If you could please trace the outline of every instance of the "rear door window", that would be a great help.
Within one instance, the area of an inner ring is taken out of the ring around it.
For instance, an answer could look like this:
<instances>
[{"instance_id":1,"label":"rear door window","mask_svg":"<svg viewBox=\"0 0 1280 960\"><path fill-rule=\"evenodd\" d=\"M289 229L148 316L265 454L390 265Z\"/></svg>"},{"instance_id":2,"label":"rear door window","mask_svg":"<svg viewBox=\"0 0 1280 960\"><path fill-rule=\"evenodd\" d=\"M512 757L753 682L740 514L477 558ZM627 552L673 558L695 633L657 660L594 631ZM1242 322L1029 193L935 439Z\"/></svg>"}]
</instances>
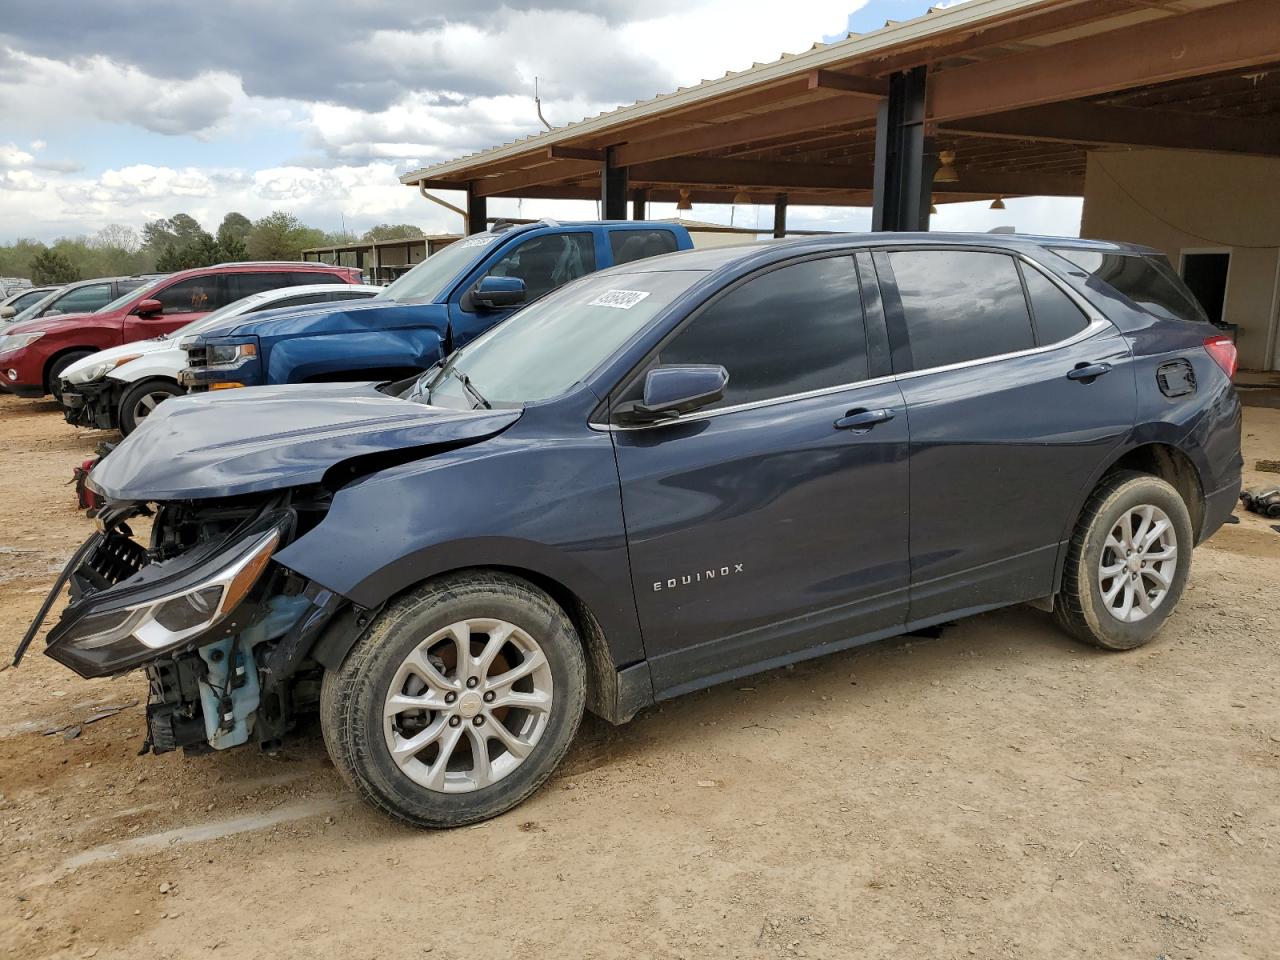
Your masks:
<instances>
[{"instance_id":1,"label":"rear door window","mask_svg":"<svg viewBox=\"0 0 1280 960\"><path fill-rule=\"evenodd\" d=\"M87 313L100 309L113 299L111 293L112 288L110 283L104 282L84 285L69 291L53 303L46 313L53 314Z\"/></svg>"},{"instance_id":2,"label":"rear door window","mask_svg":"<svg viewBox=\"0 0 1280 960\"><path fill-rule=\"evenodd\" d=\"M630 229L609 231L609 238L614 265L619 265L677 251L676 237L672 231L664 229Z\"/></svg>"},{"instance_id":3,"label":"rear door window","mask_svg":"<svg viewBox=\"0 0 1280 960\"><path fill-rule=\"evenodd\" d=\"M295 272L254 272L232 273L224 276L228 285L228 296L230 302L259 293L295 285Z\"/></svg>"},{"instance_id":4,"label":"rear door window","mask_svg":"<svg viewBox=\"0 0 1280 960\"><path fill-rule=\"evenodd\" d=\"M1105 282L1131 301L1164 318L1185 321L1208 321L1204 311L1165 258L1159 255L1125 254L1115 252L1068 248L1053 248L1054 252L1078 267Z\"/></svg>"},{"instance_id":5,"label":"rear door window","mask_svg":"<svg viewBox=\"0 0 1280 960\"><path fill-rule=\"evenodd\" d=\"M724 398L711 407L721 407L781 397L859 382L868 377L867 346L858 278L850 255L795 263L764 273L736 286L701 310L659 349L655 364L715 364L725 366L729 376ZM635 390L642 393L643 377Z\"/></svg>"},{"instance_id":6,"label":"rear door window","mask_svg":"<svg viewBox=\"0 0 1280 960\"><path fill-rule=\"evenodd\" d=\"M332 283L350 286L346 277L334 273L313 271L304 272L300 271L288 275L289 279L282 286L291 283L295 285L322 284Z\"/></svg>"},{"instance_id":7,"label":"rear door window","mask_svg":"<svg viewBox=\"0 0 1280 960\"><path fill-rule=\"evenodd\" d=\"M266 303L250 312L257 312L263 310L271 310L283 308L324 302L328 302L328 293L317 292L309 294L301 294Z\"/></svg>"},{"instance_id":8,"label":"rear door window","mask_svg":"<svg viewBox=\"0 0 1280 960\"><path fill-rule=\"evenodd\" d=\"M1025 350L1036 346L1031 319L1017 267L1012 257L1004 254L961 250L920 250L876 254L877 270L887 260L896 287L913 369L922 370Z\"/></svg>"}]
</instances>

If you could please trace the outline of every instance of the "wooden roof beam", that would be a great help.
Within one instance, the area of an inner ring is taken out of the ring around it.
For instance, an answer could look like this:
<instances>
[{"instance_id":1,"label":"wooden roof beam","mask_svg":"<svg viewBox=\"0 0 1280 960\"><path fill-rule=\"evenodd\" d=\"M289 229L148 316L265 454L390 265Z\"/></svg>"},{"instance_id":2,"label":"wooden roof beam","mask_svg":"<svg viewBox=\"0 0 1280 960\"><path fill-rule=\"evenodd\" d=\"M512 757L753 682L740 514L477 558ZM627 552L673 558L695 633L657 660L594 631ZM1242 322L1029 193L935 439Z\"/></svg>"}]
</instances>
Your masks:
<instances>
[{"instance_id":1,"label":"wooden roof beam","mask_svg":"<svg viewBox=\"0 0 1280 960\"><path fill-rule=\"evenodd\" d=\"M716 123L647 140L623 144L614 148L614 162L620 166L629 166L735 146L740 144L781 138L833 126L865 126L875 124L876 101L856 100L841 97L823 99L800 106L722 123Z\"/></svg>"},{"instance_id":2,"label":"wooden roof beam","mask_svg":"<svg viewBox=\"0 0 1280 960\"><path fill-rule=\"evenodd\" d=\"M559 160L528 169L516 171L475 181L475 195L482 197L517 194L520 189L599 174L599 163L577 160Z\"/></svg>"},{"instance_id":3,"label":"wooden roof beam","mask_svg":"<svg viewBox=\"0 0 1280 960\"><path fill-rule=\"evenodd\" d=\"M808 76L808 90L828 90L876 99L888 96L888 81L835 72L831 70L819 69L811 72Z\"/></svg>"},{"instance_id":4,"label":"wooden roof beam","mask_svg":"<svg viewBox=\"0 0 1280 960\"><path fill-rule=\"evenodd\" d=\"M1121 146L1140 146L1280 156L1280 124L1231 117L1075 102L1065 102L950 122L943 126L944 132L1008 139Z\"/></svg>"},{"instance_id":5,"label":"wooden roof beam","mask_svg":"<svg viewBox=\"0 0 1280 960\"><path fill-rule=\"evenodd\" d=\"M1240 0L1191 13L1181 14L998 59L939 71L929 77L930 119L940 121L979 116L1053 102L1077 99L1205 74L1256 67L1277 61L1276 37L1280 35L1280 4L1273 0Z\"/></svg>"}]
</instances>

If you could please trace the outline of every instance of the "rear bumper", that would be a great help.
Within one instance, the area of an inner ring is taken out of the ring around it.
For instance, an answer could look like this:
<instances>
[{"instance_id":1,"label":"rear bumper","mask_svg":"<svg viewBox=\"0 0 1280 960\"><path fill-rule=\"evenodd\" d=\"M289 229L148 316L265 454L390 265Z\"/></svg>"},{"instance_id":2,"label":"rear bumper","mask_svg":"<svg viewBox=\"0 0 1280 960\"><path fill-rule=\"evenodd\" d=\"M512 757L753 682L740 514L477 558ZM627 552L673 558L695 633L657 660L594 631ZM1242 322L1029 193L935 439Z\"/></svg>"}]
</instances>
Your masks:
<instances>
[{"instance_id":1,"label":"rear bumper","mask_svg":"<svg viewBox=\"0 0 1280 960\"><path fill-rule=\"evenodd\" d=\"M1205 494L1203 520L1197 541L1197 545L1207 540L1223 525L1232 514L1238 502L1242 486L1241 478L1237 478L1216 490Z\"/></svg>"}]
</instances>

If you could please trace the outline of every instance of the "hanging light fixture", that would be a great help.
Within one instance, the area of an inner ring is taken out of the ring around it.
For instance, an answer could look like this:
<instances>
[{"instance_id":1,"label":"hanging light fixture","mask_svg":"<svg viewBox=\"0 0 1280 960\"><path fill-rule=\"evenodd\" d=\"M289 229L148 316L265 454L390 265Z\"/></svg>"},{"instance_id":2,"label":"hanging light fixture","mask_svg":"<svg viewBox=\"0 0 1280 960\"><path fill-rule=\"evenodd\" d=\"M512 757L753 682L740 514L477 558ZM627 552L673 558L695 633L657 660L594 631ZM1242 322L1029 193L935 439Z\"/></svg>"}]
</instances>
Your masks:
<instances>
[{"instance_id":1,"label":"hanging light fixture","mask_svg":"<svg viewBox=\"0 0 1280 960\"><path fill-rule=\"evenodd\" d=\"M677 211L688 211L692 210L692 206L689 189L680 189L678 200L676 207Z\"/></svg>"},{"instance_id":2,"label":"hanging light fixture","mask_svg":"<svg viewBox=\"0 0 1280 960\"><path fill-rule=\"evenodd\" d=\"M939 165L932 180L936 183L957 183L960 179L953 165L957 156L953 150L943 150L938 153Z\"/></svg>"},{"instance_id":3,"label":"hanging light fixture","mask_svg":"<svg viewBox=\"0 0 1280 960\"><path fill-rule=\"evenodd\" d=\"M744 190L746 189L739 188L731 201L735 204L748 204L752 202L750 195Z\"/></svg>"},{"instance_id":4,"label":"hanging light fixture","mask_svg":"<svg viewBox=\"0 0 1280 960\"><path fill-rule=\"evenodd\" d=\"M1002 197L997 197L990 205L990 210L1005 210L1006 206Z\"/></svg>"}]
</instances>

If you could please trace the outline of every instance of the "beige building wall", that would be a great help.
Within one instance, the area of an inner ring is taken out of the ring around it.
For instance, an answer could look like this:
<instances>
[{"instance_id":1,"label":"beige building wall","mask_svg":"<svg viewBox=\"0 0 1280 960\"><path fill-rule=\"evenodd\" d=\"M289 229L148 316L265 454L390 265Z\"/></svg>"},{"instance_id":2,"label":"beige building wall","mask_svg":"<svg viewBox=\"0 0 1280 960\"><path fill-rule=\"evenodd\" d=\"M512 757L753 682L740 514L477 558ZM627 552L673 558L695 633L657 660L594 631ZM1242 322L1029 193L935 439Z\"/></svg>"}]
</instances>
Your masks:
<instances>
[{"instance_id":1,"label":"beige building wall","mask_svg":"<svg viewBox=\"0 0 1280 960\"><path fill-rule=\"evenodd\" d=\"M1280 369L1277 325L1280 320L1280 160L1213 153L1162 150L1092 151L1088 159L1081 237L1142 243L1163 251L1177 269L1184 252L1227 251L1231 253L1223 320L1240 326L1237 343L1242 369Z\"/></svg>"}]
</instances>

